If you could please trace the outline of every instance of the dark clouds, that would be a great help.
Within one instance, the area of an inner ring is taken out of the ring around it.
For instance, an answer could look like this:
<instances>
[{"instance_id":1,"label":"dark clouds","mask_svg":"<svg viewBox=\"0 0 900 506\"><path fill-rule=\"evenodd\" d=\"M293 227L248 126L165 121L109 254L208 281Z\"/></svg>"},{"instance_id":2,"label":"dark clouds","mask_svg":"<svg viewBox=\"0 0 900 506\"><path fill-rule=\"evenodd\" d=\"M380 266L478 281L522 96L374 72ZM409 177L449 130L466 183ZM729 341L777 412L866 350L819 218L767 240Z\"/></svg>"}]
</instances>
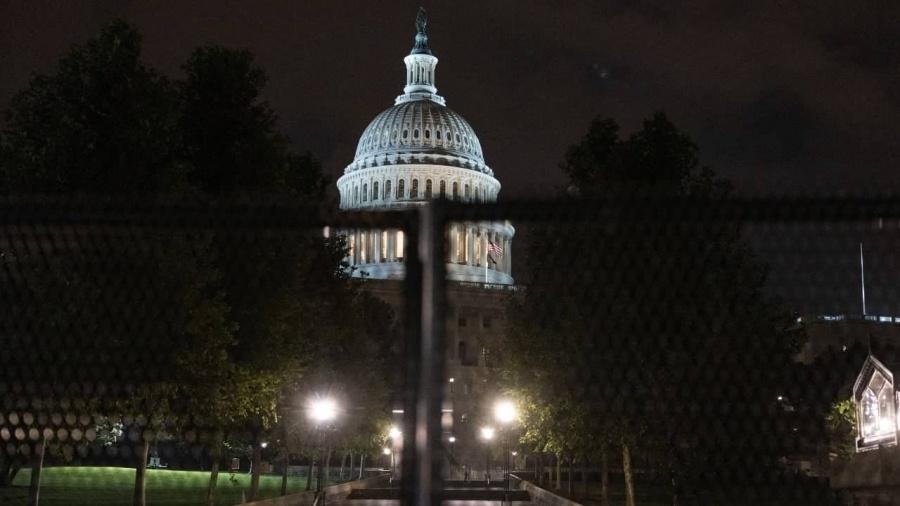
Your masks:
<instances>
[{"instance_id":1,"label":"dark clouds","mask_svg":"<svg viewBox=\"0 0 900 506\"><path fill-rule=\"evenodd\" d=\"M897 168L900 156L895 119L900 111L900 7L896 1L713 1L527 2L510 0L485 2L424 2L431 14L432 47L440 60L437 77L439 90L479 133L488 161L504 184L504 196L535 194L561 182L557 165L567 146L577 140L595 115L613 116L629 131L659 108L694 136L706 162L746 191L769 193L828 191L900 190ZM0 103L6 104L33 72L47 72L67 46L82 41L115 16L133 21L144 34L146 59L173 76L193 47L204 43L251 48L271 76L267 96L298 148L314 151L335 176L352 157L357 139L369 120L392 103L404 83L402 59L411 46L416 2L264 2L160 2L111 0L102 2L6 2L0 8Z\"/></svg>"}]
</instances>

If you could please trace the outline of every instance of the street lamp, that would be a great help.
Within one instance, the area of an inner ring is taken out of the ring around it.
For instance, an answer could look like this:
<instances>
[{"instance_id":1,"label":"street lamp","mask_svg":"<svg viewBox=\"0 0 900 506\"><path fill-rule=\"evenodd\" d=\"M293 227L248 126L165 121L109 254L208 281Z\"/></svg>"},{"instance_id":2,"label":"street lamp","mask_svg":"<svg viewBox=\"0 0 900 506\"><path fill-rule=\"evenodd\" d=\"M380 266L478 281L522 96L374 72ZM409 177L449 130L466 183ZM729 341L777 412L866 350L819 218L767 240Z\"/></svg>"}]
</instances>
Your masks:
<instances>
[{"instance_id":1,"label":"street lamp","mask_svg":"<svg viewBox=\"0 0 900 506\"><path fill-rule=\"evenodd\" d=\"M485 475L486 485L490 485L490 443L493 439L495 435L495 429L489 426L481 427L480 433L481 437L486 443L485 458Z\"/></svg>"},{"instance_id":2,"label":"street lamp","mask_svg":"<svg viewBox=\"0 0 900 506\"><path fill-rule=\"evenodd\" d=\"M504 448L506 469L505 478L505 488L508 493L510 486L510 463L509 434L509 428L518 418L518 411L515 404L510 400L504 399L498 401L494 407L494 411L495 419L506 429L504 432Z\"/></svg>"},{"instance_id":3,"label":"street lamp","mask_svg":"<svg viewBox=\"0 0 900 506\"><path fill-rule=\"evenodd\" d=\"M333 398L316 396L309 401L307 408L307 414L310 420L314 423L316 435L321 436L320 431L323 427L332 422L337 418L339 409L337 403ZM319 473L317 477L316 490L316 495L323 494L322 471L322 460L320 456ZM324 495L322 495L321 502L324 506L325 500ZM326 454L330 453L330 449L326 447ZM325 486L327 486L327 475L326 480Z\"/></svg>"}]
</instances>

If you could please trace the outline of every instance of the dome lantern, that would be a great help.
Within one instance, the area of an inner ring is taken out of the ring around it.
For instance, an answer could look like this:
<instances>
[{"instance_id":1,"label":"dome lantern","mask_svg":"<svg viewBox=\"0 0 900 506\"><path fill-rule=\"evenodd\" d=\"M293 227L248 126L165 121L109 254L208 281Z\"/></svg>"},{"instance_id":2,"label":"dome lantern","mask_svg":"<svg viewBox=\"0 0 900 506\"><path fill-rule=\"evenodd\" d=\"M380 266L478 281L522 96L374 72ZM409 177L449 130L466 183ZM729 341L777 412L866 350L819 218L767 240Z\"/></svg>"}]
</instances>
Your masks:
<instances>
[{"instance_id":1,"label":"dome lantern","mask_svg":"<svg viewBox=\"0 0 900 506\"><path fill-rule=\"evenodd\" d=\"M420 7L416 19L416 33L414 45L409 55L403 59L407 70L406 85L403 89L404 93L396 98L395 104L418 100L430 100L445 106L445 99L437 94L437 89L435 85L435 71L438 60L432 53L428 45L427 24L427 16L424 8Z\"/></svg>"}]
</instances>

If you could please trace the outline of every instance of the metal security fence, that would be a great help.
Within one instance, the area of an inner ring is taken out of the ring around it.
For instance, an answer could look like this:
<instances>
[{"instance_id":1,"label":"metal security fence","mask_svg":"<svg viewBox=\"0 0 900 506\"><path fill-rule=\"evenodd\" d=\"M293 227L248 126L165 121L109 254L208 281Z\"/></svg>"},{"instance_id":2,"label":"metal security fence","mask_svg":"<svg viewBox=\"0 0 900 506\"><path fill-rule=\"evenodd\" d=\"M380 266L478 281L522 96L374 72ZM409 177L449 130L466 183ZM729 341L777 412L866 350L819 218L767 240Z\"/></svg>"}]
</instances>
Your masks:
<instances>
[{"instance_id":1,"label":"metal security fence","mask_svg":"<svg viewBox=\"0 0 900 506\"><path fill-rule=\"evenodd\" d=\"M620 201L566 200L463 205L438 200L410 211L335 214L316 209L269 206L221 207L6 201L0 207L2 345L0 435L5 479L15 479L15 470L67 464L139 467L147 463L206 471L238 453L248 462L336 467L325 459L349 459L349 476L373 466L388 469L400 487L389 495L409 504L431 504L451 499L455 488L502 487L511 469L534 485L585 503L692 504L834 504L893 499L897 484L886 469L894 455L890 438L870 452L856 453L855 442L870 426L869 411L856 411L849 391L866 356L875 354L889 369L895 362L898 333L895 248L900 242L900 201L861 199L712 200L646 198ZM517 284L446 280L454 245L451 224L508 221L517 229L511 247L481 251L481 262L508 261ZM347 230L403 230L405 274L402 279L374 280L348 266ZM312 424L304 419L305 400L325 388L344 400L342 423ZM507 427L493 413L498 399L516 404ZM898 397L893 393L876 406L886 413ZM866 281L867 309L854 307ZM360 292L391 303L384 307L360 298ZM472 312L488 299L493 310ZM859 243L867 274L861 279Z\"/></svg>"}]
</instances>

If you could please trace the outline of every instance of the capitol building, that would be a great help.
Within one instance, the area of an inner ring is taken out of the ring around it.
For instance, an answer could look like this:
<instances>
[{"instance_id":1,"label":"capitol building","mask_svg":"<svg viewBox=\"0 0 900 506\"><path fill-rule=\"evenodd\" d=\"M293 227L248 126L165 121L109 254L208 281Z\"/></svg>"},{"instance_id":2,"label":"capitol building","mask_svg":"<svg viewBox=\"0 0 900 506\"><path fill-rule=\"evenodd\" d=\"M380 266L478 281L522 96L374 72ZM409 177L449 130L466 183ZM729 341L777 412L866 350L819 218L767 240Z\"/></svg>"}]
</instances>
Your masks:
<instances>
[{"instance_id":1,"label":"capitol building","mask_svg":"<svg viewBox=\"0 0 900 506\"><path fill-rule=\"evenodd\" d=\"M393 105L376 116L361 134L354 158L337 182L342 210L386 211L411 209L435 199L474 203L495 202L502 187L486 161L476 132L463 117L446 106L446 100L438 94L435 79L438 60L429 48L423 11L419 11L414 47L404 59L407 83ZM493 368L500 356L499 343L505 329L505 309L508 298L516 291L511 270L512 240L516 229L507 221L452 222L445 231L446 241L446 378L445 399L451 408L444 411L444 440L455 445L448 453L455 470L483 463L483 446L476 442L478 428L492 418L486 407L498 396ZM365 279L364 288L392 305L399 314L403 311L404 252L408 246L402 230L344 230L350 251L346 260L352 276Z\"/></svg>"},{"instance_id":2,"label":"capitol building","mask_svg":"<svg viewBox=\"0 0 900 506\"><path fill-rule=\"evenodd\" d=\"M406 69L406 85L392 106L377 115L363 132L353 159L337 182L342 210L385 210L408 209L438 198L475 203L496 201L502 187L485 161L480 143L473 129L463 117L446 106L446 100L436 92L435 73L438 61L429 48L423 19L410 54L404 58ZM515 229L507 222L454 223L446 232L448 248L446 262L448 280L511 285L511 243ZM360 230L348 235L353 276L375 279L403 279L404 238L401 230L380 231Z\"/></svg>"}]
</instances>

